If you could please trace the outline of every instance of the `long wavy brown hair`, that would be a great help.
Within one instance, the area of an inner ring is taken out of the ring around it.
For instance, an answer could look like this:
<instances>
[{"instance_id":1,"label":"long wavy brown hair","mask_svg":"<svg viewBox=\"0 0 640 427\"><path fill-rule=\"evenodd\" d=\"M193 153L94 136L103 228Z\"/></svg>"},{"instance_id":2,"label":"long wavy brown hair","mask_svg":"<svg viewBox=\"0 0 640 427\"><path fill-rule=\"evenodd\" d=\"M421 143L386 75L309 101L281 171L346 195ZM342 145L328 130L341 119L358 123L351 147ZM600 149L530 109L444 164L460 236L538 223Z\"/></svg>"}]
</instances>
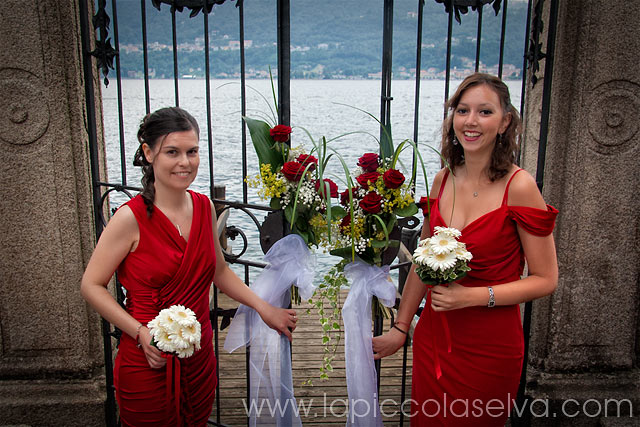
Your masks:
<instances>
[{"instance_id":1,"label":"long wavy brown hair","mask_svg":"<svg viewBox=\"0 0 640 427\"><path fill-rule=\"evenodd\" d=\"M159 109L152 113L148 114L142 119L137 135L138 140L140 144L135 154L133 162L133 166L141 166L143 175L141 181L144 190L140 193L145 203L149 217L152 215L155 196L155 178L152 164L148 162L144 154L142 147L145 142L153 151L157 144L162 142L169 133L176 132L194 130L199 138L199 127L197 122L193 116L186 111L178 107L168 107Z\"/></svg>"},{"instance_id":2,"label":"long wavy brown hair","mask_svg":"<svg viewBox=\"0 0 640 427\"><path fill-rule=\"evenodd\" d=\"M455 92L446 102L447 116L443 122L441 147L442 155L453 169L457 166L464 164L464 151L460 143L454 144L453 116L463 94L470 88L481 85L486 85L498 95L503 113L511 115L511 121L504 133L497 136L492 154L488 172L490 180L494 181L505 176L516 161L517 150L521 134L521 121L519 113L511 103L509 89L503 81L495 76L483 73L474 73L464 79Z\"/></svg>"}]
</instances>

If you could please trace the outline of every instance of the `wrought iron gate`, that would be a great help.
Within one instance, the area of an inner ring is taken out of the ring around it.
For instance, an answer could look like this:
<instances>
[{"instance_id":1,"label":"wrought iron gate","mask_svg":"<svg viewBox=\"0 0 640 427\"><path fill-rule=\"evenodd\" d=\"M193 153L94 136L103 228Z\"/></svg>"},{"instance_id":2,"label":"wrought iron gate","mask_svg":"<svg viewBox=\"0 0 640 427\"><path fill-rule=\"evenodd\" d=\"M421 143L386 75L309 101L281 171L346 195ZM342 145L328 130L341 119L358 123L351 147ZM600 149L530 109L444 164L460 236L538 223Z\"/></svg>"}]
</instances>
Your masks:
<instances>
[{"instance_id":1,"label":"wrought iron gate","mask_svg":"<svg viewBox=\"0 0 640 427\"><path fill-rule=\"evenodd\" d=\"M96 231L98 238L106 222L103 214L106 200L116 192L130 197L140 189L129 183L126 164L124 115L118 22L118 0L79 0L83 38L83 54L88 113L87 121L90 137ZM213 178L214 142L212 136L210 15L215 7L224 4L226 0L140 0L145 110L151 112L151 93L147 23L148 9L154 7L169 15L171 20L174 105L180 105L180 83L177 15L189 13L192 25L202 25L206 113L206 129L209 166L209 195L222 210L243 211L257 227L262 238L273 240L285 233L281 227L265 229L253 211L266 212L272 210L265 206L248 203L247 183L242 182L242 200L234 201L223 200ZM449 96L452 71L454 20L461 22L461 16L470 12L474 13L477 30L474 70L480 70L483 34L483 15L491 8L501 20L497 75L502 78L504 69L503 58L507 24L509 0L425 0L430 2L442 3L442 12L448 15L446 55L444 100ZM106 182L101 179L99 147L97 129L102 128L93 121L96 104L102 101L94 98L93 77L100 72L105 83L114 79L117 87L118 129L120 176L110 176ZM538 79L539 62L545 58L545 76L552 76L555 31L557 11L557 0L547 0L550 4L549 27L546 48L541 43L544 0L528 0L526 26L521 29L524 40L521 79L535 84ZM290 0L273 0L276 6L277 44L277 91L279 123L290 124L290 83L291 63ZM381 74L380 119L384 126L391 122L392 90L392 68L394 8L394 0L381 0L374 5L383 9L383 32ZM118 424L113 385L112 366L113 340L119 338L120 332L103 320L103 330L107 387L106 422L111 426ZM424 0L415 0L417 4L417 20L415 66L415 95L413 129L413 141L420 142L418 127L420 119L421 64L424 47L423 32ZM251 7L251 1L235 0L239 29L240 86L241 100L238 121L247 114L244 18L245 7ZM551 78L544 79L544 85L537 182L540 189L542 185L551 88ZM227 254L227 261L244 267L244 281L250 283L250 267L264 267L262 263L243 258L247 243L245 231L229 226L226 231L229 237L239 236L245 241L239 254ZM218 317L229 317L234 314L218 307L216 291L211 316L214 327L215 349L218 355ZM245 125L241 129L242 159L242 176L247 176L247 138ZM529 302L525 312L525 340L528 346L531 311ZM220 395L216 393L216 420L210 420L211 425L224 425L220 417ZM518 398L523 398L526 379L526 350L525 361ZM405 271L400 277L400 291L408 268L406 263L392 266ZM523 114L526 84L522 84L521 112ZM380 334L382 322L377 318L375 328ZM123 293L118 285L118 300L123 301ZM405 360L403 381L407 372L405 347ZM407 234L407 240L415 240L415 235ZM520 423L514 419L511 424Z\"/></svg>"}]
</instances>

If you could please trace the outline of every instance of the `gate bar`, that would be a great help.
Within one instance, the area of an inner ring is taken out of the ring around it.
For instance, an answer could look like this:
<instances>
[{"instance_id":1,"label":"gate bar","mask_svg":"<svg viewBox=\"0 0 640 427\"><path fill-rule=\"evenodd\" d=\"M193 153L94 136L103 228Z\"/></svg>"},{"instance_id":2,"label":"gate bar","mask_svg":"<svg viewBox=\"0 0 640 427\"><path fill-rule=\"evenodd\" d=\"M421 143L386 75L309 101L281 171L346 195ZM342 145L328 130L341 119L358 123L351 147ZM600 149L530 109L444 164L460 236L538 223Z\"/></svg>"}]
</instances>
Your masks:
<instances>
[{"instance_id":1,"label":"gate bar","mask_svg":"<svg viewBox=\"0 0 640 427\"><path fill-rule=\"evenodd\" d=\"M91 53L91 28L89 22L89 12L90 8L85 0L79 2L80 19L82 42L82 56L86 105L87 111L86 119L87 135L89 142L89 151L91 162L92 194L94 209L94 222L97 239L103 230L103 225L99 213L94 207L101 206L99 179L99 158L97 148L97 128L93 79L94 75L93 71L94 65ZM102 318L102 330L105 360L105 374L108 384L113 384L113 376L112 353L110 324ZM110 427L116 427L116 415L115 392L113 387L106 387L105 416L106 424Z\"/></svg>"}]
</instances>

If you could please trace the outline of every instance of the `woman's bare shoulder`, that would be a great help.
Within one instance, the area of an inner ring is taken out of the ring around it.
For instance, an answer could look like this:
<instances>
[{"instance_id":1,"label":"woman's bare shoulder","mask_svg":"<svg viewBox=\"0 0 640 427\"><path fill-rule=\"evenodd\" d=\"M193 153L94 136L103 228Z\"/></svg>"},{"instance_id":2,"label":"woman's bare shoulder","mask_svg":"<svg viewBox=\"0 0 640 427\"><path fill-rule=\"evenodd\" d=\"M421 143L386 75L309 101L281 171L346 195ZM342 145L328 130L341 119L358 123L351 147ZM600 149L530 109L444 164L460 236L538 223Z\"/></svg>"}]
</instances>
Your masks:
<instances>
[{"instance_id":1,"label":"woman's bare shoulder","mask_svg":"<svg viewBox=\"0 0 640 427\"><path fill-rule=\"evenodd\" d=\"M535 180L529 172L523 169L514 175L509 186L508 204L514 206L524 206L542 209L546 209L546 204L539 190Z\"/></svg>"},{"instance_id":2,"label":"woman's bare shoulder","mask_svg":"<svg viewBox=\"0 0 640 427\"><path fill-rule=\"evenodd\" d=\"M443 181L446 174L448 170L447 168L443 168L435 175L430 195L431 198L436 198L438 194Z\"/></svg>"}]
</instances>

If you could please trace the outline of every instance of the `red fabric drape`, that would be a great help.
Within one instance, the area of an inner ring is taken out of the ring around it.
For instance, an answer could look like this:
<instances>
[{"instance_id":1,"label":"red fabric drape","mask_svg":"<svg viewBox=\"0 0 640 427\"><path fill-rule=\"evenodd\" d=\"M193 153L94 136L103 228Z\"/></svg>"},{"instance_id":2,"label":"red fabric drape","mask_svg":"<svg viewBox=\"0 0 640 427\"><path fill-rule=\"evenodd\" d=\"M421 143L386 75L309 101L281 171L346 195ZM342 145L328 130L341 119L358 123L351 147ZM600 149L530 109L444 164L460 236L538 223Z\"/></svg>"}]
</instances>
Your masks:
<instances>
[{"instance_id":1,"label":"red fabric drape","mask_svg":"<svg viewBox=\"0 0 640 427\"><path fill-rule=\"evenodd\" d=\"M475 307L436 313L431 308L429 291L425 308L415 329L413 345L413 373L411 420L412 426L504 426L517 393L523 357L524 345L519 306ZM548 205L547 210L507 205L509 179L501 206L475 220L464 228L460 239L474 256L470 263L471 271L459 283L467 287L496 285L520 279L525 259L517 228L518 224L527 232L537 235L547 235L552 232L558 211ZM430 199L430 226L432 233L435 226L447 226L439 211L439 202L448 174L444 178L438 199Z\"/></svg>"},{"instance_id":2,"label":"red fabric drape","mask_svg":"<svg viewBox=\"0 0 640 427\"><path fill-rule=\"evenodd\" d=\"M126 290L126 310L141 323L146 324L163 309L180 303L194 311L202 327L201 349L188 358L178 359L174 356L167 356L167 364L164 368L156 370L149 367L143 352L129 336L124 333L119 347L114 369L114 382L123 426L204 426L211 412L216 384L215 359L212 343L212 330L209 318L209 288L213 280L216 264L210 200L204 195L190 191L193 202L193 216L188 243L179 233L168 218L156 207L149 219L142 197L137 196L127 203L135 215L140 232L140 241L135 251L129 254L118 268L119 279Z\"/></svg>"}]
</instances>

